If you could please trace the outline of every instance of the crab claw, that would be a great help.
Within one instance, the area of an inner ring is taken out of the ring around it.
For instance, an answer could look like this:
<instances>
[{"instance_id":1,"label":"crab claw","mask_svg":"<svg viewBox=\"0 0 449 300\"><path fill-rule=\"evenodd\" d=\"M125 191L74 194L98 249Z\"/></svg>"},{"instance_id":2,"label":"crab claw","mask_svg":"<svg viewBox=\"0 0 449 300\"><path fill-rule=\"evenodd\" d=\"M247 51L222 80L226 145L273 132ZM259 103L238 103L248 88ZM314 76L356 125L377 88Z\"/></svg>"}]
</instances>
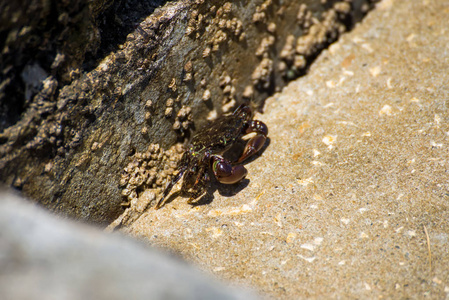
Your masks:
<instances>
[{"instance_id":1,"label":"crab claw","mask_svg":"<svg viewBox=\"0 0 449 300\"><path fill-rule=\"evenodd\" d=\"M256 135L256 136L250 139L245 147L245 148L242 155L237 162L238 163L239 163L245 160L256 153L262 148L265 143L266 139L266 137L262 135Z\"/></svg>"},{"instance_id":2,"label":"crab claw","mask_svg":"<svg viewBox=\"0 0 449 300\"><path fill-rule=\"evenodd\" d=\"M256 153L262 148L265 143L268 132L267 126L263 122L256 120L251 121L247 130L246 129L246 134L252 133L256 131L257 135L251 138L246 145L244 149L243 153L239 159L238 158L237 164L245 160Z\"/></svg>"},{"instance_id":3,"label":"crab claw","mask_svg":"<svg viewBox=\"0 0 449 300\"><path fill-rule=\"evenodd\" d=\"M232 166L227 160L220 156L214 156L213 159L212 169L215 176L220 183L227 184L233 184L238 182L244 178L248 173L245 167L241 165Z\"/></svg>"}]
</instances>

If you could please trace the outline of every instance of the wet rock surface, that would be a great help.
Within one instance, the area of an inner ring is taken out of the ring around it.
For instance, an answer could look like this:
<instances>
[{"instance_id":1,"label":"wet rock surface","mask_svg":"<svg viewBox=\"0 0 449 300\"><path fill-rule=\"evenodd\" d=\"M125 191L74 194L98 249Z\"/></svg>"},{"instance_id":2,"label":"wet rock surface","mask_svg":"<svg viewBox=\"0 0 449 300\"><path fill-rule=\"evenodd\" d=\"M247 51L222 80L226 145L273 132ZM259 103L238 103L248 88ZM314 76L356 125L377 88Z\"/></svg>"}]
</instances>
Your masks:
<instances>
[{"instance_id":1,"label":"wet rock surface","mask_svg":"<svg viewBox=\"0 0 449 300\"><path fill-rule=\"evenodd\" d=\"M257 288L261 292L274 298L292 299L303 298L445 298L449 295L448 246L449 195L448 172L449 115L447 75L449 38L446 17L449 8L446 1L400 1L386 0L381 3L362 23L323 53L305 76L291 83L281 92L267 99L263 113L255 116L268 125L270 142L259 157L245 165L249 172L247 180L232 186L213 184L210 189L212 196L208 204L191 207L183 197L175 198L160 210L148 209L130 226L122 230L155 246L168 248L219 277Z\"/></svg>"}]
</instances>

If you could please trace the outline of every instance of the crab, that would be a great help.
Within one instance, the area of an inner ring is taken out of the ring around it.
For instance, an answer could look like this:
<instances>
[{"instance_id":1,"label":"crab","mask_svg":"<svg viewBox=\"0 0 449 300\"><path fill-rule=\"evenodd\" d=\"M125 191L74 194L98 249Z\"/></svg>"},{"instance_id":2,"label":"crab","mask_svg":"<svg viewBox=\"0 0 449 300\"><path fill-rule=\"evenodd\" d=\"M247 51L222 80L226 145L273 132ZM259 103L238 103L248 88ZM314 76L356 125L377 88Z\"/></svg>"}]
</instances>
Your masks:
<instances>
[{"instance_id":1,"label":"crab","mask_svg":"<svg viewBox=\"0 0 449 300\"><path fill-rule=\"evenodd\" d=\"M247 106L242 104L230 115L226 115L219 118L209 125L198 131L193 137L182 157L179 166L179 172L167 185L162 196L154 209L159 209L163 204L165 199L178 181L183 178L181 192L190 196L188 203L191 204L206 192L208 181L209 183L212 173L217 181L224 184L234 184L244 179L247 174L247 170L241 163L256 153L264 146L268 132L267 126L262 122L258 120L252 120L252 114L251 109ZM251 133L255 133L255 135L249 139L241 155L234 163L221 156L227 151L243 136Z\"/></svg>"}]
</instances>

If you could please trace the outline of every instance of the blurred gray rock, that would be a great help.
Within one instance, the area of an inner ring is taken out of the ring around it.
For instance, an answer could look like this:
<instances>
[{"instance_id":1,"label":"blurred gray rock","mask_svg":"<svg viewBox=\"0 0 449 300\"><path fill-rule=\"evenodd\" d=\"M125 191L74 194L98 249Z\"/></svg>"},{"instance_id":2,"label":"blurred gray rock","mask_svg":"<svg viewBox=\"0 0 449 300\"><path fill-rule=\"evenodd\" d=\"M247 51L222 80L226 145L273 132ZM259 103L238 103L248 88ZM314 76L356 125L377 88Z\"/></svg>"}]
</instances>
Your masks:
<instances>
[{"instance_id":1,"label":"blurred gray rock","mask_svg":"<svg viewBox=\"0 0 449 300\"><path fill-rule=\"evenodd\" d=\"M110 235L87 226L57 219L34 205L27 203L19 197L0 190L0 299L180 299L254 299L253 295L227 287L207 277L174 257L167 257L128 238L116 235Z\"/></svg>"}]
</instances>

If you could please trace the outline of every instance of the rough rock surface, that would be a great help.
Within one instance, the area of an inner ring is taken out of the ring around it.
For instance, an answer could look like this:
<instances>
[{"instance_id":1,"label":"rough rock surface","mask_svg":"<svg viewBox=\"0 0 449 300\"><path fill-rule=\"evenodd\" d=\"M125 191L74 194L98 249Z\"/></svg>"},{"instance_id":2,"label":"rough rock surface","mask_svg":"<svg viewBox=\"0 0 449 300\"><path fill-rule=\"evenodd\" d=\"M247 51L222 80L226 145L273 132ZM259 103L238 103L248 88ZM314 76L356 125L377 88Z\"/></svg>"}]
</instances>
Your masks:
<instances>
[{"instance_id":1,"label":"rough rock surface","mask_svg":"<svg viewBox=\"0 0 449 300\"><path fill-rule=\"evenodd\" d=\"M234 186L212 185L213 198L209 204L192 207L182 198L176 198L159 210L150 209L125 231L154 245L169 248L218 276L252 286L275 298L293 299L304 298L426 298L441 299L449 296L449 256L447 251L449 242L449 163L449 92L448 85L449 1L403 1L385 0L358 26L319 57L307 76L300 78L266 101L265 113L255 116L268 125L270 142L261 155L245 166L250 170L246 180Z\"/></svg>"},{"instance_id":2,"label":"rough rock surface","mask_svg":"<svg viewBox=\"0 0 449 300\"><path fill-rule=\"evenodd\" d=\"M188 1L157 1L137 0L121 1L85 0L60 2L50 5L48 1L29 0L23 5L5 1L0 6L0 40L2 45L0 59L0 181L20 190L30 198L57 213L88 222L107 224L123 212L123 205L134 207L136 202L144 203L148 198L140 191L151 189L157 195L172 174L177 157L173 144L184 141L192 130L245 101L259 107L265 98L305 71L319 52L352 26L372 5L373 0L318 0L286 1L254 0L241 2L192 0Z\"/></svg>"},{"instance_id":3,"label":"rough rock surface","mask_svg":"<svg viewBox=\"0 0 449 300\"><path fill-rule=\"evenodd\" d=\"M64 220L60 220L14 195L0 190L0 298L4 300L23 299L221 299L256 299L254 294L226 286L210 278L175 257L169 257L123 236L107 234L96 229Z\"/></svg>"}]
</instances>

